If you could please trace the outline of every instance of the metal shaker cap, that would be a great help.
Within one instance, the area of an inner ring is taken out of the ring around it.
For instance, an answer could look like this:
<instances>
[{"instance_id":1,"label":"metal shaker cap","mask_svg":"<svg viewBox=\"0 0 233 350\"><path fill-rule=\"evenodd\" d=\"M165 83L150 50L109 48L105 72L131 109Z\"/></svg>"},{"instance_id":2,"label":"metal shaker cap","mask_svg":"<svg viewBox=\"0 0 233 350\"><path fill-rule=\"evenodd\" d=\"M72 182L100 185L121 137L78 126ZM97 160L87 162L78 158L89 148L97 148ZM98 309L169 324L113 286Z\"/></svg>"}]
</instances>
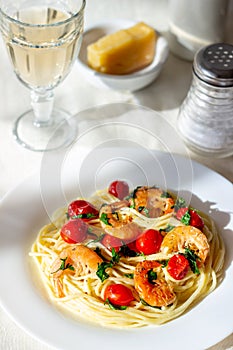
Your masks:
<instances>
[{"instance_id":1,"label":"metal shaker cap","mask_svg":"<svg viewBox=\"0 0 233 350\"><path fill-rule=\"evenodd\" d=\"M217 43L204 47L197 52L194 58L193 67L194 72L199 78L205 82L215 86L222 87L229 87L233 86L233 45L224 43Z\"/></svg>"}]
</instances>

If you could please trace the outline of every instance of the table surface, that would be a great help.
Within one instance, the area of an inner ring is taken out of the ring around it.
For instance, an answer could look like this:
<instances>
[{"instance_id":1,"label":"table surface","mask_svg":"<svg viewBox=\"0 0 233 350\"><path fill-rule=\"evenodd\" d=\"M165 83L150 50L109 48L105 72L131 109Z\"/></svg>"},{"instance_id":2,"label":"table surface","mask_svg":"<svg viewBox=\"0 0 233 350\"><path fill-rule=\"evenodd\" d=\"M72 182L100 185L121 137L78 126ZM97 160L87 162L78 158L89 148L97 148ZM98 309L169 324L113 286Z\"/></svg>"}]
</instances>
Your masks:
<instances>
[{"instance_id":1,"label":"table surface","mask_svg":"<svg viewBox=\"0 0 233 350\"><path fill-rule=\"evenodd\" d=\"M72 71L62 84L55 90L55 103L73 114L94 106L118 102L135 103L163 113L166 117L168 122L175 127L178 109L186 95L192 78L191 63L180 59L170 53L162 71L156 81L146 88L133 93L108 90L103 90L91 85L79 71L76 64ZM29 151L16 144L11 134L12 126L15 118L26 110L30 103L28 90L18 81L10 65L5 49L1 39L0 44L0 143L0 167L1 171L0 184L0 198L31 173L39 168L43 154ZM126 0L100 0L96 2L89 1L86 8L85 25L87 27L96 23L116 18L129 19L138 21L142 20L153 26L161 32L166 32L168 27L167 8L167 0L161 0L132 1ZM0 311L0 349L8 350L12 349L45 350L50 348L36 340L19 328L1 308ZM196 160L214 170L233 182L233 156L225 159L204 158L186 150L191 158ZM233 349L233 334L214 346L212 350Z\"/></svg>"}]
</instances>

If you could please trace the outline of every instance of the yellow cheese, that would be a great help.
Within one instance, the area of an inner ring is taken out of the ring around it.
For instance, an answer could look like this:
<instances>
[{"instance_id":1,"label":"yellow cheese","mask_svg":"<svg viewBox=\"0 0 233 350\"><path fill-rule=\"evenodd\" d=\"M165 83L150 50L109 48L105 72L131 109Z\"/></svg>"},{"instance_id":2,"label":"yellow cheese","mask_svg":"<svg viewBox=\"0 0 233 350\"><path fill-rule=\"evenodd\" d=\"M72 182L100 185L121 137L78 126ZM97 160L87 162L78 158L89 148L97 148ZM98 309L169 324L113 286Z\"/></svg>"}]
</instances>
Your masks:
<instances>
[{"instance_id":1,"label":"yellow cheese","mask_svg":"<svg viewBox=\"0 0 233 350\"><path fill-rule=\"evenodd\" d=\"M131 73L143 68L150 64L153 60L155 53L156 34L154 29L142 22L140 22L132 27L110 34L101 38L97 41L87 47L87 58L89 66L98 71L108 74L114 74L119 75Z\"/></svg>"}]
</instances>

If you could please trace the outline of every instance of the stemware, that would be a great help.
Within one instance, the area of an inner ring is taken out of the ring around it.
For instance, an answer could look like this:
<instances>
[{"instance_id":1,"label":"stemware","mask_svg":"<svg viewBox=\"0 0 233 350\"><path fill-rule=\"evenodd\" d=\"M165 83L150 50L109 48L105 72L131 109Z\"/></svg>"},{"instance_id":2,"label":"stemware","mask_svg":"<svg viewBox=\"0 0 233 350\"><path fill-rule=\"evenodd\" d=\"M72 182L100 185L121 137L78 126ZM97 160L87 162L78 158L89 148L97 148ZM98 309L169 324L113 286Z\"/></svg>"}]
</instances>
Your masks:
<instances>
[{"instance_id":1,"label":"stemware","mask_svg":"<svg viewBox=\"0 0 233 350\"><path fill-rule=\"evenodd\" d=\"M85 4L85 0L64 0L59 1L51 0L37 0L36 3L32 0L0 0L0 9L1 31L9 56L15 72L18 78L31 92L31 104L32 108L19 117L14 124L13 133L16 140L23 146L28 149L35 151L54 150L69 144L75 138L75 129L69 114L61 109L54 109L53 106L54 95L53 90L68 74L78 54L80 48L82 36ZM53 141L49 142L52 136Z\"/></svg>"}]
</instances>

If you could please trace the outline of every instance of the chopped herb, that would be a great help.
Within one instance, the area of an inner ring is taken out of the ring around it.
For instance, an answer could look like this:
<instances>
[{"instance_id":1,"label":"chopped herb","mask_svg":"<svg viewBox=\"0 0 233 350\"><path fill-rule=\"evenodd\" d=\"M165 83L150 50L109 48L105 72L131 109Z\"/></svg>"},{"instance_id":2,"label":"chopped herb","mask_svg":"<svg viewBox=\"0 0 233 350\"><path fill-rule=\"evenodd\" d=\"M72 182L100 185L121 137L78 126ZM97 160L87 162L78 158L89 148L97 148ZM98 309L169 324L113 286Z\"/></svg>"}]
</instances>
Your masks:
<instances>
[{"instance_id":1,"label":"chopped herb","mask_svg":"<svg viewBox=\"0 0 233 350\"><path fill-rule=\"evenodd\" d=\"M100 279L102 282L108 278L109 276L109 275L106 271L107 268L112 267L112 264L107 262L101 262L103 263L98 264L98 268L96 274Z\"/></svg>"},{"instance_id":2,"label":"chopped herb","mask_svg":"<svg viewBox=\"0 0 233 350\"><path fill-rule=\"evenodd\" d=\"M120 248L120 253L125 257L134 257L138 255L140 254L138 253L133 250L129 248L130 247L126 245L122 245Z\"/></svg>"},{"instance_id":3,"label":"chopped herb","mask_svg":"<svg viewBox=\"0 0 233 350\"><path fill-rule=\"evenodd\" d=\"M145 208L145 206L139 206L138 209L139 212L143 211Z\"/></svg>"},{"instance_id":4,"label":"chopped herb","mask_svg":"<svg viewBox=\"0 0 233 350\"><path fill-rule=\"evenodd\" d=\"M152 269L148 271L148 279L149 283L155 284L155 282L157 278L157 273Z\"/></svg>"},{"instance_id":5,"label":"chopped herb","mask_svg":"<svg viewBox=\"0 0 233 350\"><path fill-rule=\"evenodd\" d=\"M163 269L164 268L168 265L168 263L169 259L164 260L166 259L158 261L161 263Z\"/></svg>"},{"instance_id":6,"label":"chopped herb","mask_svg":"<svg viewBox=\"0 0 233 350\"><path fill-rule=\"evenodd\" d=\"M71 216L73 220L74 219L80 218L82 219L86 219L97 218L95 217L97 216L92 213L82 213L84 214L80 214Z\"/></svg>"},{"instance_id":7,"label":"chopped herb","mask_svg":"<svg viewBox=\"0 0 233 350\"><path fill-rule=\"evenodd\" d=\"M135 205L136 207L135 203L135 199L133 197L132 200L133 204L130 205L130 208L135 209Z\"/></svg>"},{"instance_id":8,"label":"chopped herb","mask_svg":"<svg viewBox=\"0 0 233 350\"><path fill-rule=\"evenodd\" d=\"M90 241L85 245L88 245L93 243L97 243L100 242L103 238L105 234L104 233L102 234L95 239L94 239Z\"/></svg>"},{"instance_id":9,"label":"chopped herb","mask_svg":"<svg viewBox=\"0 0 233 350\"><path fill-rule=\"evenodd\" d=\"M160 229L160 231L167 232L167 233L171 231L173 229L174 229L175 226L168 224L166 228L164 229Z\"/></svg>"},{"instance_id":10,"label":"chopped herb","mask_svg":"<svg viewBox=\"0 0 233 350\"><path fill-rule=\"evenodd\" d=\"M69 263L66 264L67 257L63 259L59 259L61 260L61 264L59 268L55 271L52 273L55 273L59 271L60 270L64 270L68 269L73 271L75 270L73 266Z\"/></svg>"},{"instance_id":11,"label":"chopped herb","mask_svg":"<svg viewBox=\"0 0 233 350\"><path fill-rule=\"evenodd\" d=\"M161 307L153 306L147 303L145 300L141 299L140 300L142 304L142 305L147 306L158 309L161 309Z\"/></svg>"},{"instance_id":12,"label":"chopped herb","mask_svg":"<svg viewBox=\"0 0 233 350\"><path fill-rule=\"evenodd\" d=\"M187 207L186 203L184 198L180 197L179 196L176 200L174 207L175 212L177 212L180 208Z\"/></svg>"},{"instance_id":13,"label":"chopped herb","mask_svg":"<svg viewBox=\"0 0 233 350\"><path fill-rule=\"evenodd\" d=\"M191 269L193 273L197 274L201 273L200 272L197 265L197 262L198 256L194 253L195 252L187 248L185 248L185 251L184 256L188 259L190 266Z\"/></svg>"},{"instance_id":14,"label":"chopped herb","mask_svg":"<svg viewBox=\"0 0 233 350\"><path fill-rule=\"evenodd\" d=\"M107 268L109 268L113 267L114 264L118 263L120 259L120 255L116 252L114 248L112 248L112 257L110 261L108 262L103 262L99 264L98 263L98 268L96 274L100 279L102 282L108 278L109 276L109 275L106 271Z\"/></svg>"},{"instance_id":15,"label":"chopped herb","mask_svg":"<svg viewBox=\"0 0 233 350\"><path fill-rule=\"evenodd\" d=\"M127 273L129 274L124 274L125 277L132 279L134 278L134 274L132 273Z\"/></svg>"},{"instance_id":16,"label":"chopped herb","mask_svg":"<svg viewBox=\"0 0 233 350\"><path fill-rule=\"evenodd\" d=\"M161 195L161 198L171 198L171 196L168 192L164 191L163 191Z\"/></svg>"},{"instance_id":17,"label":"chopped herb","mask_svg":"<svg viewBox=\"0 0 233 350\"><path fill-rule=\"evenodd\" d=\"M187 225L189 225L191 217L191 216L188 210L186 212L182 217L180 221L184 224Z\"/></svg>"},{"instance_id":18,"label":"chopped herb","mask_svg":"<svg viewBox=\"0 0 233 350\"><path fill-rule=\"evenodd\" d=\"M104 224L112 226L111 225L109 222L109 221L108 217L106 213L102 213L100 217L100 222L101 220Z\"/></svg>"},{"instance_id":19,"label":"chopped herb","mask_svg":"<svg viewBox=\"0 0 233 350\"><path fill-rule=\"evenodd\" d=\"M120 255L116 252L115 248L112 248L112 254L111 263L114 264L118 263L120 259Z\"/></svg>"},{"instance_id":20,"label":"chopped herb","mask_svg":"<svg viewBox=\"0 0 233 350\"><path fill-rule=\"evenodd\" d=\"M113 310L123 310L127 309L127 306L118 306L111 303L108 298L107 298L104 303L104 304L108 304L109 308Z\"/></svg>"},{"instance_id":21,"label":"chopped herb","mask_svg":"<svg viewBox=\"0 0 233 350\"><path fill-rule=\"evenodd\" d=\"M149 209L145 207L144 207L143 211L146 216L149 217Z\"/></svg>"}]
</instances>

